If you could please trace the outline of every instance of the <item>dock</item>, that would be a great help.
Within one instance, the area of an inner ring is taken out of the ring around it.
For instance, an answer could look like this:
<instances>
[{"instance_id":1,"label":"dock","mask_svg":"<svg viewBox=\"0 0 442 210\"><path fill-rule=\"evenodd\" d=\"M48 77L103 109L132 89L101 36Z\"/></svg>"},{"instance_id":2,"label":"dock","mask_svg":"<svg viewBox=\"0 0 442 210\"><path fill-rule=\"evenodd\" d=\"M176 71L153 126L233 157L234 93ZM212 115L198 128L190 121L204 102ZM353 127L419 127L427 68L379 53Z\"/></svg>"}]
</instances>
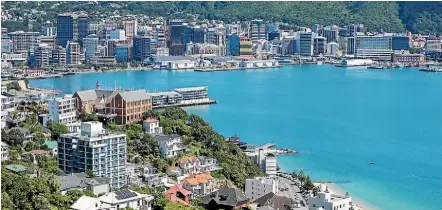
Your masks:
<instances>
[{"instance_id":1,"label":"dock","mask_svg":"<svg viewBox=\"0 0 442 210\"><path fill-rule=\"evenodd\" d=\"M210 101L201 102L197 102L178 104L169 104L165 105L153 106L152 109L160 109L169 107L174 106L183 107L194 106L207 105L216 104L219 102L216 100L208 100Z\"/></svg>"},{"instance_id":2,"label":"dock","mask_svg":"<svg viewBox=\"0 0 442 210\"><path fill-rule=\"evenodd\" d=\"M199 68L195 68L194 71L201 72L206 72L223 71L230 71L241 70L258 69L278 68L282 66L280 65L276 65L278 66L272 66L254 67L250 67L232 68Z\"/></svg>"}]
</instances>

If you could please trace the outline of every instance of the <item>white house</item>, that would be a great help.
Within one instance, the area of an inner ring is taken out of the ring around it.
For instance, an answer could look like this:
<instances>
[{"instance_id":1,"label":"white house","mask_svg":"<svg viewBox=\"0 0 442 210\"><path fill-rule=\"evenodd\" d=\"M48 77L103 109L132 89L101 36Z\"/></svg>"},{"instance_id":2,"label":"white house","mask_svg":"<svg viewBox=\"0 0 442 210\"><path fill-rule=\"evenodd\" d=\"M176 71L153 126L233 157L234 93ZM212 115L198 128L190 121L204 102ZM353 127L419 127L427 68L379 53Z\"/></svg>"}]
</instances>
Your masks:
<instances>
[{"instance_id":1,"label":"white house","mask_svg":"<svg viewBox=\"0 0 442 210\"><path fill-rule=\"evenodd\" d=\"M62 98L58 98L50 100L49 100L48 104L49 108L49 119L59 123L65 124L70 123L76 122L76 109L75 107L76 103L76 99L71 96L73 95L67 95Z\"/></svg>"},{"instance_id":2,"label":"white house","mask_svg":"<svg viewBox=\"0 0 442 210\"><path fill-rule=\"evenodd\" d=\"M309 202L309 210L316 210L320 208L324 209L325 210L350 210L352 203L352 199L349 195L348 193L344 196L340 195L332 194L326 191L327 192L319 192L316 196L310 195Z\"/></svg>"},{"instance_id":3,"label":"white house","mask_svg":"<svg viewBox=\"0 0 442 210\"><path fill-rule=\"evenodd\" d=\"M163 133L162 128L163 127L159 127L159 120L155 119L147 119L143 121L143 128L145 133L154 134L161 134Z\"/></svg>"},{"instance_id":4,"label":"white house","mask_svg":"<svg viewBox=\"0 0 442 210\"><path fill-rule=\"evenodd\" d=\"M8 160L9 160L9 154L8 150L9 146L4 142L1 142L1 161Z\"/></svg>"},{"instance_id":5,"label":"white house","mask_svg":"<svg viewBox=\"0 0 442 210\"><path fill-rule=\"evenodd\" d=\"M156 135L155 137L157 140L159 145L159 149L162 157L164 158L168 158L177 156L179 152L183 151L184 147L181 142L181 138L182 137L177 134L174 134L170 135Z\"/></svg>"},{"instance_id":6,"label":"white house","mask_svg":"<svg viewBox=\"0 0 442 210\"><path fill-rule=\"evenodd\" d=\"M115 210L129 208L127 207L137 210L151 210L151 206L153 198L153 196L139 193L128 189L124 189L115 191L99 197L95 198L84 196L81 197L69 208L75 210Z\"/></svg>"},{"instance_id":7,"label":"white house","mask_svg":"<svg viewBox=\"0 0 442 210\"><path fill-rule=\"evenodd\" d=\"M277 194L279 190L279 181L277 178L273 177L256 177L252 179L246 179L245 190L245 194L247 198L251 201L253 201L271 192L275 194Z\"/></svg>"}]
</instances>

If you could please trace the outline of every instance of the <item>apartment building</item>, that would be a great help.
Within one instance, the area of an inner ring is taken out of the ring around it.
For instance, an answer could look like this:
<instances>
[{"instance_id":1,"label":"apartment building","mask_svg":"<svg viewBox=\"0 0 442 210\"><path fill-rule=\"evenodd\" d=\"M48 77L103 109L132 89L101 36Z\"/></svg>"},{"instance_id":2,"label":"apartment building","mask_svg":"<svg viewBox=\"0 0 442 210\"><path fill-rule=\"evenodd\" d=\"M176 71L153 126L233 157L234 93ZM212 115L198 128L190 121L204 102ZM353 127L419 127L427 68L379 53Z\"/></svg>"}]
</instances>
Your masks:
<instances>
[{"instance_id":1,"label":"apartment building","mask_svg":"<svg viewBox=\"0 0 442 210\"><path fill-rule=\"evenodd\" d=\"M256 177L252 179L246 179L245 190L245 194L247 198L251 201L253 201L271 192L275 194L277 194L279 190L279 181L277 178L273 177Z\"/></svg>"},{"instance_id":2,"label":"apartment building","mask_svg":"<svg viewBox=\"0 0 442 210\"><path fill-rule=\"evenodd\" d=\"M81 125L81 133L76 133L64 134L57 140L58 152L58 167L66 173L76 173L92 171L95 176L100 177L106 177L110 179L110 188L120 188L126 185L126 135L124 134L111 133L107 130L103 129L101 122L83 122Z\"/></svg>"},{"instance_id":3,"label":"apartment building","mask_svg":"<svg viewBox=\"0 0 442 210\"><path fill-rule=\"evenodd\" d=\"M48 101L49 113L48 115L49 119L55 122L64 124L73 123L77 121L76 114L76 99L70 95L66 95L64 96L65 97L52 99Z\"/></svg>"}]
</instances>

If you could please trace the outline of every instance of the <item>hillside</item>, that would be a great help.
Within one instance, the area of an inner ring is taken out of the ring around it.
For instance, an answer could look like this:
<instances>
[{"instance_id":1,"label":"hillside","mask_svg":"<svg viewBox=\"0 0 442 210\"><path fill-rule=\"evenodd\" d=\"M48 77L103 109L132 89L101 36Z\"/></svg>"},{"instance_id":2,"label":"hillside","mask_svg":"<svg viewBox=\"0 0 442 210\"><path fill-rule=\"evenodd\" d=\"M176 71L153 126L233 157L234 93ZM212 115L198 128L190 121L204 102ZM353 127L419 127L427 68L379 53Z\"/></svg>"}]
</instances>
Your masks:
<instances>
[{"instance_id":1,"label":"hillside","mask_svg":"<svg viewBox=\"0 0 442 210\"><path fill-rule=\"evenodd\" d=\"M183 18L191 14L198 14L200 19L216 19L228 22L240 20L262 19L274 22L283 22L300 26L309 26L316 23L324 25L334 24L341 25L352 23L362 23L371 31L380 31L399 32L407 30L414 32L424 33L433 32L442 34L442 2L100 2L96 3L86 2L3 2L3 11L7 11L15 17L22 17L25 21L6 21L1 24L11 29L16 28L26 28L29 15L25 13L31 9L38 11L45 11L47 14L32 14L32 18L36 21L35 25L38 26L42 20L49 20L54 21L57 13L69 11L86 11L93 19L98 20L107 15L116 14L124 15L131 14L139 14L155 16L167 16L175 18ZM13 7L17 8L12 11Z\"/></svg>"}]
</instances>

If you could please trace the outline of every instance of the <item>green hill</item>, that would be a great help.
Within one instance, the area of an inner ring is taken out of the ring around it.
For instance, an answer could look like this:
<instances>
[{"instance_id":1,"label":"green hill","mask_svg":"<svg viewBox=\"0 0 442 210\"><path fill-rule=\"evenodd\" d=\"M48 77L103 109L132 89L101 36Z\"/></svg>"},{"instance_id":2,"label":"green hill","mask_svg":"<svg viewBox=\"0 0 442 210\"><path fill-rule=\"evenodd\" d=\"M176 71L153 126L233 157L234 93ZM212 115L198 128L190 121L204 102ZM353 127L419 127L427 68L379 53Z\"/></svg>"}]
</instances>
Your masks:
<instances>
[{"instance_id":1,"label":"green hill","mask_svg":"<svg viewBox=\"0 0 442 210\"><path fill-rule=\"evenodd\" d=\"M31 9L46 11L46 14L32 14L32 19L36 20L35 26L46 20L55 20L57 13L69 11L85 11L94 19L98 20L117 11L120 15L137 14L156 16L165 16L175 18L184 18L189 16L188 14L198 14L200 19L216 19L228 22L240 20L262 19L274 22L283 22L300 26L309 26L316 23L324 25L336 24L341 25L352 23L362 23L371 31L401 32L407 30L414 32L425 33L432 32L442 34L442 2L314 2L221 2L100 2L96 3L86 2L59 2L55 7L51 8L56 2L3 2L3 8L7 11L15 6L18 10L11 12L14 17L28 18L27 12ZM19 23L12 21L5 22L5 27L27 28L19 24L26 25L26 20Z\"/></svg>"}]
</instances>

